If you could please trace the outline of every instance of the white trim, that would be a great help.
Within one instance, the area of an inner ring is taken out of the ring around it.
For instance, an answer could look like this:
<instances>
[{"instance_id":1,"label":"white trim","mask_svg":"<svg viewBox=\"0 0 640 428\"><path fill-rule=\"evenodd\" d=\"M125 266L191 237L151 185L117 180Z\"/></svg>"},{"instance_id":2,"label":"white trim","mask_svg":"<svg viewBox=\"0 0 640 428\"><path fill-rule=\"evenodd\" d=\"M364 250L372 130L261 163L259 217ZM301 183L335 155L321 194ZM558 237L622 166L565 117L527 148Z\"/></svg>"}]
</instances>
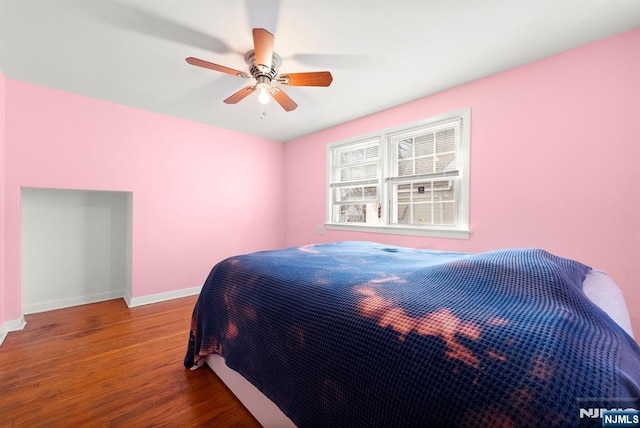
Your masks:
<instances>
[{"instance_id":1,"label":"white trim","mask_svg":"<svg viewBox=\"0 0 640 428\"><path fill-rule=\"evenodd\" d=\"M130 303L131 303L132 299L131 292L131 287L127 287L129 288L125 288L123 298L125 301L125 302L129 308L132 307Z\"/></svg>"},{"instance_id":2,"label":"white trim","mask_svg":"<svg viewBox=\"0 0 640 428\"><path fill-rule=\"evenodd\" d=\"M23 307L24 314L29 314L75 306L120 298L123 298L129 308L195 295L200 293L202 286L198 286L189 288L139 297L132 298L129 290L115 291L108 293L104 293L58 300L27 305ZM0 346L9 332L22 330L27 325L23 314L19 319L6 321L0 325Z\"/></svg>"},{"instance_id":3,"label":"white trim","mask_svg":"<svg viewBox=\"0 0 640 428\"><path fill-rule=\"evenodd\" d=\"M150 304L161 302L165 301L199 294L202 288L202 286L188 288L161 293L137 297L133 297L128 294L124 296L126 303L129 308Z\"/></svg>"},{"instance_id":4,"label":"white trim","mask_svg":"<svg viewBox=\"0 0 640 428\"><path fill-rule=\"evenodd\" d=\"M123 297L124 290L113 290L108 292L98 293L90 295L78 296L67 298L23 305L23 314L30 314L43 312L70 307L110 300Z\"/></svg>"},{"instance_id":5,"label":"white trim","mask_svg":"<svg viewBox=\"0 0 640 428\"><path fill-rule=\"evenodd\" d=\"M26 325L25 319L23 314L19 319L7 321L0 325L0 346L3 342L7 336L9 332L23 330Z\"/></svg>"},{"instance_id":6,"label":"white trim","mask_svg":"<svg viewBox=\"0 0 640 428\"><path fill-rule=\"evenodd\" d=\"M404 235L426 236L440 238L465 239L469 239L471 232L463 229L457 230L452 229L440 230L433 228L421 228L406 226L408 227L394 225L393 227L385 226L350 225L344 224L330 224L325 224L325 229L332 230L351 231L355 232L376 233Z\"/></svg>"},{"instance_id":7,"label":"white trim","mask_svg":"<svg viewBox=\"0 0 640 428\"><path fill-rule=\"evenodd\" d=\"M75 297L32 304L22 306L24 314L29 314L75 306L93 303L120 298L124 299L128 307L135 307L174 299L199 294L202 286L194 287L138 297L132 297L129 290L121 290L84 296Z\"/></svg>"}]
</instances>

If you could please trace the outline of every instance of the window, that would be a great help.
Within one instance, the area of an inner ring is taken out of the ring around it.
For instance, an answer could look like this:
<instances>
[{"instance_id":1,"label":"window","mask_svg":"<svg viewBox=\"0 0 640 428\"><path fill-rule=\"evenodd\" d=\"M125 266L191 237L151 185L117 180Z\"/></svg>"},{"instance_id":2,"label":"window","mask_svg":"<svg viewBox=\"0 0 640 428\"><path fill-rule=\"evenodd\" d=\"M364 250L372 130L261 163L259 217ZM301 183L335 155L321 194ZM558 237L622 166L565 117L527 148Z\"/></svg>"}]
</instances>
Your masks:
<instances>
[{"instance_id":1,"label":"window","mask_svg":"<svg viewBox=\"0 0 640 428\"><path fill-rule=\"evenodd\" d=\"M467 108L396 128L383 130L378 133L347 141L329 144L328 149L327 228L388 233L413 234L443 237L468 238L469 163L470 109Z\"/></svg>"},{"instance_id":2,"label":"window","mask_svg":"<svg viewBox=\"0 0 640 428\"><path fill-rule=\"evenodd\" d=\"M379 219L378 208L380 197L380 139L376 137L372 139L361 141L343 146L337 147L332 151L331 172L332 181L330 185L333 210L331 223L341 223L378 224Z\"/></svg>"}]
</instances>

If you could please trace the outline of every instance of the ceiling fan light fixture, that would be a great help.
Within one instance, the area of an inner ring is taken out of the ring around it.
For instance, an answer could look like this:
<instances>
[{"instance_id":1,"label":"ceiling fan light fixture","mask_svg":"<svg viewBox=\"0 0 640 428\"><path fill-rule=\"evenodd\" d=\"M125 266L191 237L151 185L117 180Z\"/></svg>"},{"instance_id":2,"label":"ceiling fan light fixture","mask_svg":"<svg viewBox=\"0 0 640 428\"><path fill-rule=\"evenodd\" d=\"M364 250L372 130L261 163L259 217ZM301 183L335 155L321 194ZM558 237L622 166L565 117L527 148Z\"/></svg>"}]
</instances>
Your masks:
<instances>
[{"instance_id":1,"label":"ceiling fan light fixture","mask_svg":"<svg viewBox=\"0 0 640 428\"><path fill-rule=\"evenodd\" d=\"M260 87L260 91L258 99L260 103L264 105L268 103L270 98L270 96L266 88L262 87L261 89Z\"/></svg>"},{"instance_id":2,"label":"ceiling fan light fixture","mask_svg":"<svg viewBox=\"0 0 640 428\"><path fill-rule=\"evenodd\" d=\"M268 103L270 98L270 92L272 87L271 84L271 79L267 76L261 75L256 77L256 82L257 82L255 87L259 90L259 102L264 105Z\"/></svg>"}]
</instances>

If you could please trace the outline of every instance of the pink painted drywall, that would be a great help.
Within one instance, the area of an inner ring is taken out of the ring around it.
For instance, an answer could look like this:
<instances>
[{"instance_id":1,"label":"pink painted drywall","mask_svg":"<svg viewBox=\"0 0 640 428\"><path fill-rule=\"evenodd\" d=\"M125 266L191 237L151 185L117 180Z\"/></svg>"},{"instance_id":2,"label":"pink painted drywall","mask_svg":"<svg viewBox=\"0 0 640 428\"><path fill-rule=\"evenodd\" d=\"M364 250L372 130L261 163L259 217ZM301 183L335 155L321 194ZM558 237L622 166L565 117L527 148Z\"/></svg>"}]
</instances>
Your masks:
<instances>
[{"instance_id":1,"label":"pink painted drywall","mask_svg":"<svg viewBox=\"0 0 640 428\"><path fill-rule=\"evenodd\" d=\"M135 109L36 86L6 78L5 201L6 246L5 319L17 319L21 314L21 260L20 187L33 187L128 191L133 192L132 257L132 298L200 286L215 262L234 254L281 247L283 243L283 147L281 143Z\"/></svg>"},{"instance_id":2,"label":"pink painted drywall","mask_svg":"<svg viewBox=\"0 0 640 428\"><path fill-rule=\"evenodd\" d=\"M5 321L10 320L5 315L5 256L4 252L5 244L5 219L4 196L4 176L5 164L4 160L5 144L5 75L0 70L0 327L2 327Z\"/></svg>"},{"instance_id":3,"label":"pink painted drywall","mask_svg":"<svg viewBox=\"0 0 640 428\"><path fill-rule=\"evenodd\" d=\"M638 273L640 238L638 190L640 172L640 28L595 43L464 85L422 99L289 142L285 146L286 179L285 184L285 245L344 240L370 240L404 246L473 252L509 247L540 247L604 270L619 284L629 305L635 336L640 339L640 277ZM325 221L325 156L328 143L457 109L471 106L471 183L470 216L471 238L467 240L442 239L326 230L323 236L316 235L316 227Z\"/></svg>"}]
</instances>

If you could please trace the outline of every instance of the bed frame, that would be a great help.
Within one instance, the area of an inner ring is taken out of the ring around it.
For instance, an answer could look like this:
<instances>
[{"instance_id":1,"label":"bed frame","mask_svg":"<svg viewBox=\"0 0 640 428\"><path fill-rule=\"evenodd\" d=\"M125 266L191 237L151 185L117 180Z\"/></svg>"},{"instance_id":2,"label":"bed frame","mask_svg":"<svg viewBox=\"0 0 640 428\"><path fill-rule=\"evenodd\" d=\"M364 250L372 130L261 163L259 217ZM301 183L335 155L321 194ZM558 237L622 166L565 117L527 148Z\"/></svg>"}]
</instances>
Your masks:
<instances>
[{"instance_id":1,"label":"bed frame","mask_svg":"<svg viewBox=\"0 0 640 428\"><path fill-rule=\"evenodd\" d=\"M241 375L227 366L224 360L220 355L214 354L210 354L206 359L207 364L226 385L263 427L268 428L282 428L295 427L295 425L277 406Z\"/></svg>"}]
</instances>

